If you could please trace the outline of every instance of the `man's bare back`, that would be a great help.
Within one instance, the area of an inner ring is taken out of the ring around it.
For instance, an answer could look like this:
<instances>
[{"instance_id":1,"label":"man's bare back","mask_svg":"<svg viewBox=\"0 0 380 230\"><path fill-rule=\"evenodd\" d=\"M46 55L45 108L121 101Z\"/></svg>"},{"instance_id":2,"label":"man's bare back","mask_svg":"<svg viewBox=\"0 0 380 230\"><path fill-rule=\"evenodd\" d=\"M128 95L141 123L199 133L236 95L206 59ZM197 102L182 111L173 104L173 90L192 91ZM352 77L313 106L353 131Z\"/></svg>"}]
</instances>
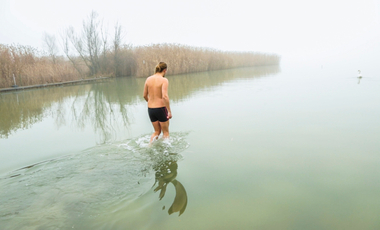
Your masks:
<instances>
[{"instance_id":1,"label":"man's bare back","mask_svg":"<svg viewBox=\"0 0 380 230\"><path fill-rule=\"evenodd\" d=\"M154 108L165 107L165 104L163 100L163 86L164 84L168 85L168 80L164 78L160 75L158 73L147 78L145 85L145 88L147 88L147 92L146 94L148 97L148 99L146 98L144 93L144 98L147 100L149 109L150 108Z\"/></svg>"}]
</instances>

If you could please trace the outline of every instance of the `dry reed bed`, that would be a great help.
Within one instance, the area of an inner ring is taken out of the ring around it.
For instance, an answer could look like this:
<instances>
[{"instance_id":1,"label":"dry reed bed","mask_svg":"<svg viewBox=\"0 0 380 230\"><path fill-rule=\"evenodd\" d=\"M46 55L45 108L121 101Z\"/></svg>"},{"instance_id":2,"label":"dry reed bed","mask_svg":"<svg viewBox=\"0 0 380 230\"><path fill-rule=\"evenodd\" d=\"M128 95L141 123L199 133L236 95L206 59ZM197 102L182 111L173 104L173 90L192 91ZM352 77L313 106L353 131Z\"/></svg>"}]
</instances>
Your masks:
<instances>
[{"instance_id":1,"label":"dry reed bed","mask_svg":"<svg viewBox=\"0 0 380 230\"><path fill-rule=\"evenodd\" d=\"M279 55L248 52L225 52L212 49L203 48L174 44L156 44L154 45L137 47L133 48L133 57L135 64L133 75L140 77L151 75L156 64L161 61L165 61L168 65L168 74L178 74L226 69L244 67L267 65L278 65L280 60Z\"/></svg>"},{"instance_id":2,"label":"dry reed bed","mask_svg":"<svg viewBox=\"0 0 380 230\"><path fill-rule=\"evenodd\" d=\"M268 65L278 65L280 60L279 55L248 52L225 52L212 49L193 47L176 44L153 44L155 45L133 47L125 45L120 47L117 51L117 58L114 49L109 48L99 63L101 67L98 75L105 76L132 76L145 77L152 74L156 64L161 61L167 62L169 68L168 74L178 74L244 67ZM0 88L10 87L14 84L13 75L18 86L22 86L78 80L85 77L98 77L96 76L90 76L90 70L79 57L74 57L75 61L70 61L62 57L51 57L29 46L13 45L0 45Z\"/></svg>"},{"instance_id":3,"label":"dry reed bed","mask_svg":"<svg viewBox=\"0 0 380 230\"><path fill-rule=\"evenodd\" d=\"M13 45L8 46L0 44L0 88L9 87L14 85L13 75L15 78L17 86L23 86L58 82L62 82L81 79L79 73L70 63L62 58L57 58L54 63L49 57L41 55L39 51L29 46Z\"/></svg>"}]
</instances>

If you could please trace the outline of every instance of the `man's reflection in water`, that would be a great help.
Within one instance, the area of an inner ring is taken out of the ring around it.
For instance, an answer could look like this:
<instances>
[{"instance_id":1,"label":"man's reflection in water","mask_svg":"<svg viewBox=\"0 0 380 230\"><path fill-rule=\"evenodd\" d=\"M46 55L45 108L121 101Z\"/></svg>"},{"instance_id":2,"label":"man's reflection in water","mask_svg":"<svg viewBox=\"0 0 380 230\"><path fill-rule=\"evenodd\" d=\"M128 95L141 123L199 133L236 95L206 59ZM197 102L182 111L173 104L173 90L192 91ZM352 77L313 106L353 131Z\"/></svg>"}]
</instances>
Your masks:
<instances>
[{"instance_id":1,"label":"man's reflection in water","mask_svg":"<svg viewBox=\"0 0 380 230\"><path fill-rule=\"evenodd\" d=\"M159 198L160 200L164 197L166 190L167 184L171 183L175 186L176 195L174 201L168 211L169 215L175 212L179 212L179 217L185 211L187 204L187 195L186 191L184 187L180 182L175 179L177 175L177 170L178 166L176 161L169 160L171 161L166 161L159 165L155 168L156 172L155 176L156 178L155 185L154 183L153 187L158 184L154 191L156 192L160 190Z\"/></svg>"}]
</instances>

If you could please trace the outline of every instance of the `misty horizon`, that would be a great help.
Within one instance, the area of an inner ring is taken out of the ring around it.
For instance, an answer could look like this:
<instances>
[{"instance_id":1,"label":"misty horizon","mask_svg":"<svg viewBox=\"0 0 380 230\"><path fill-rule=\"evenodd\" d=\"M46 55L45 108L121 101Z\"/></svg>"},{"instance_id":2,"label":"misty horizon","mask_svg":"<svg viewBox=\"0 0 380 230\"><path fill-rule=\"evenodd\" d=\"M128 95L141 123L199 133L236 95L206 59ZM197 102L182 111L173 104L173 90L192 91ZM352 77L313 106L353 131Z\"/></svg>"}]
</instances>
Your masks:
<instances>
[{"instance_id":1,"label":"misty horizon","mask_svg":"<svg viewBox=\"0 0 380 230\"><path fill-rule=\"evenodd\" d=\"M159 3L153 1L143 2L123 2L109 1L105 4L101 2L80 1L80 3L67 1L63 2L56 1L47 3L43 1L12 1L6 0L0 10L0 44L12 44L29 45L43 50L43 33L54 35L58 38L61 31L70 26L74 27L76 31L80 30L83 21L93 10L97 12L111 31L115 23L119 22L125 33L125 43L137 46L164 43L174 43L197 47L205 47L225 51L244 51L268 53L274 53L281 56L283 61L305 63L314 60L316 65L345 62L355 65L355 69L363 66L376 64L363 61L363 57L375 59L379 58L380 48L379 11L380 5L378 0L356 1L324 1L316 3L307 3L299 1L284 2L275 0L257 3L248 3L244 1L234 1L234 3L224 3L211 1L186 3L163 1Z\"/></svg>"}]
</instances>

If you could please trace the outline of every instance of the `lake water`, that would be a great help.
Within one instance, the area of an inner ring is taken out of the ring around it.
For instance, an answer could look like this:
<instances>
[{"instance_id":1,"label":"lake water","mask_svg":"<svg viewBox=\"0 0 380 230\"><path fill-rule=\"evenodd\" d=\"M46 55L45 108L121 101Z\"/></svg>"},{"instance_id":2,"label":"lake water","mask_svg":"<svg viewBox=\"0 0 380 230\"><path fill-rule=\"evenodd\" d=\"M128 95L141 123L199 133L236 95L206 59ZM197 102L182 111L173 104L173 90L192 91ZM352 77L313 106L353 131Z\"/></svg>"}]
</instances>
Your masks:
<instances>
[{"instance_id":1,"label":"lake water","mask_svg":"<svg viewBox=\"0 0 380 230\"><path fill-rule=\"evenodd\" d=\"M100 83L41 89L0 94L0 229L240 229L380 229L380 137L380 69L376 66L359 80L351 67L323 66L296 68L283 66L247 68L172 76L168 76L170 83L169 93L173 115L170 125L171 137L169 141L160 140L148 148L149 138L153 130L142 95L145 78L119 78Z\"/></svg>"}]
</instances>

